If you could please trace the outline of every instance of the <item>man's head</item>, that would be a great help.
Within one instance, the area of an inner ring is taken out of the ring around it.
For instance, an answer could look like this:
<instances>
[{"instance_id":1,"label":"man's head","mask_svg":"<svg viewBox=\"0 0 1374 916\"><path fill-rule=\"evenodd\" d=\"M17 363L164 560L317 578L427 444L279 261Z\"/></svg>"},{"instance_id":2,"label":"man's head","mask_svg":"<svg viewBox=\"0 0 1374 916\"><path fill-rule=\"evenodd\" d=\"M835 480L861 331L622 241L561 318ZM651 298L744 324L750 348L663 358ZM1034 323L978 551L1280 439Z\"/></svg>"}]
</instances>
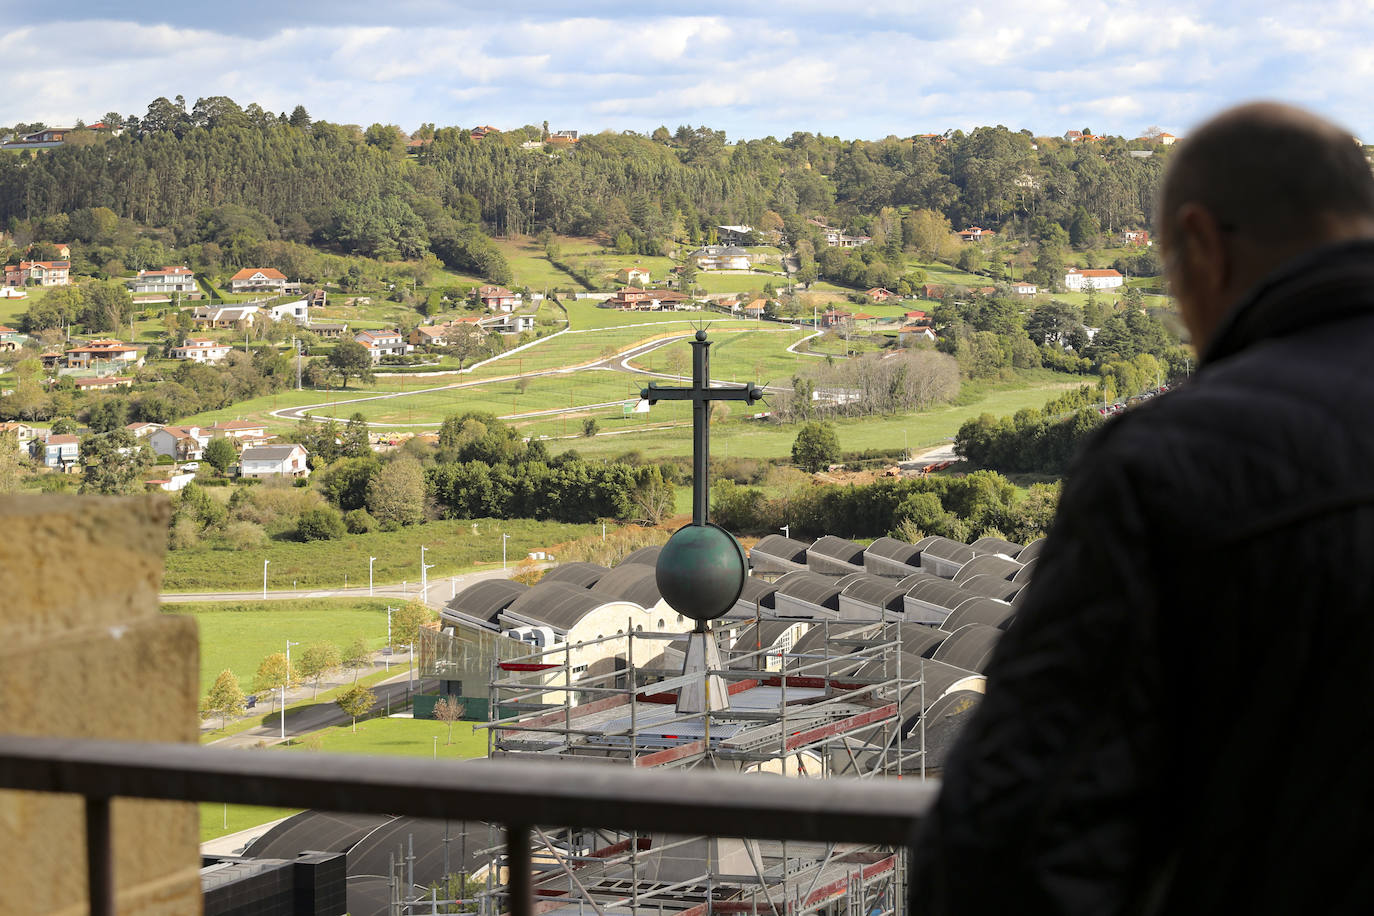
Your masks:
<instances>
[{"instance_id":1,"label":"man's head","mask_svg":"<svg viewBox=\"0 0 1374 916\"><path fill-rule=\"evenodd\" d=\"M1374 238L1374 177L1363 153L1347 131L1299 108L1273 103L1254 103L1227 110L1203 125L1175 149L1164 181L1157 216L1157 230L1168 279L1199 353L1206 349L1223 317L1250 288L1289 259L1322 245L1355 238Z\"/></svg>"}]
</instances>

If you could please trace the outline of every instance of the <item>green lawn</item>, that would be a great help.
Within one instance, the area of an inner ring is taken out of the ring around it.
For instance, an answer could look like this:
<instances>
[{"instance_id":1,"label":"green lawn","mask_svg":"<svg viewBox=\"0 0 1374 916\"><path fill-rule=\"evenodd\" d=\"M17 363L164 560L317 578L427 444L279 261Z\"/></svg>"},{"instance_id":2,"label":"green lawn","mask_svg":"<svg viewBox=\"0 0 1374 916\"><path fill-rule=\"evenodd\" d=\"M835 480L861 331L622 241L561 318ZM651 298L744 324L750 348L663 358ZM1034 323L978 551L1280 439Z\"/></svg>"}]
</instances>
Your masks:
<instances>
[{"instance_id":1,"label":"green lawn","mask_svg":"<svg viewBox=\"0 0 1374 916\"><path fill-rule=\"evenodd\" d=\"M952 437L962 423L985 412L998 416L1010 414L1024 407L1039 407L1058 392L1082 384L1082 377L1040 370L1026 380L989 391L971 403L937 408L906 416L889 418L875 417L837 420L835 425L842 450L853 451L907 447L913 450L938 445ZM733 419L712 429L712 457L736 456L758 458L789 456L798 426ZM637 448L649 459L690 455L691 439L680 427L582 439L570 444L585 456L613 455ZM653 409L654 424L668 418L658 416L662 403Z\"/></svg>"},{"instance_id":2,"label":"green lawn","mask_svg":"<svg viewBox=\"0 0 1374 916\"><path fill-rule=\"evenodd\" d=\"M745 274L706 272L699 272L694 282L699 289L709 294L716 294L750 292L761 295L765 284L771 283L775 289L781 290L786 282L781 274L767 274L753 273Z\"/></svg>"},{"instance_id":3,"label":"green lawn","mask_svg":"<svg viewBox=\"0 0 1374 916\"><path fill-rule=\"evenodd\" d=\"M287 639L306 645L317 642L332 642L344 649L360 636L367 638L372 648L379 649L386 643L387 601L383 599L301 599L234 603L216 602L162 605L162 613L195 617L199 630L201 651L200 692L203 696L219 673L227 668L233 671L247 693L259 663L269 654L284 650Z\"/></svg>"},{"instance_id":4,"label":"green lawn","mask_svg":"<svg viewBox=\"0 0 1374 916\"><path fill-rule=\"evenodd\" d=\"M273 753L348 753L462 760L485 756L487 740L485 731L475 731L470 722L453 723L452 744L448 743L448 725L434 720L418 720L398 718L377 718L358 722L356 734L349 726L338 726L316 732L319 741L317 752L313 742L294 741L289 748L273 748ZM298 813L300 809L274 808L201 802L201 843Z\"/></svg>"},{"instance_id":5,"label":"green lawn","mask_svg":"<svg viewBox=\"0 0 1374 916\"><path fill-rule=\"evenodd\" d=\"M476 568L490 568L501 561L501 533L510 533L506 554L512 563L534 550L542 549L589 534L596 527L534 520L440 520L395 531L352 535L333 541L298 542L273 539L262 549L247 551L206 547L168 552L164 588L168 592L254 590L262 587L263 560L269 560L269 589L308 588L342 588L346 574L350 586L366 585L370 555L377 558L373 568L375 582L419 582L420 546L427 546L431 581Z\"/></svg>"}]
</instances>

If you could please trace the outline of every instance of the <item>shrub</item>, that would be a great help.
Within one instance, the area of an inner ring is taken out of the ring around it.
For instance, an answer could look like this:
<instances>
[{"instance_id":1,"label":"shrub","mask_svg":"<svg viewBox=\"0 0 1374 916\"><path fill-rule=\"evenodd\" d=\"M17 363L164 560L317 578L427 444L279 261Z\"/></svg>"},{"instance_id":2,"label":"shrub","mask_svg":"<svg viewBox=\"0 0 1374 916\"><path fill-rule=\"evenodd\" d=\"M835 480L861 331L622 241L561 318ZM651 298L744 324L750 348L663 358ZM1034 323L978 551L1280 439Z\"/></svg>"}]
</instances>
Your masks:
<instances>
[{"instance_id":1,"label":"shrub","mask_svg":"<svg viewBox=\"0 0 1374 916\"><path fill-rule=\"evenodd\" d=\"M196 521L189 517L180 517L169 531L169 549L173 550L190 549L196 547L200 542L200 527Z\"/></svg>"},{"instance_id":2,"label":"shrub","mask_svg":"<svg viewBox=\"0 0 1374 916\"><path fill-rule=\"evenodd\" d=\"M346 532L344 522L338 511L325 505L302 513L297 524L297 536L301 541L329 540L341 538Z\"/></svg>"},{"instance_id":3,"label":"shrub","mask_svg":"<svg viewBox=\"0 0 1374 916\"><path fill-rule=\"evenodd\" d=\"M227 546L235 550L247 550L260 548L266 544L267 538L265 531L261 526L251 522L243 521L232 521L225 527L224 541Z\"/></svg>"},{"instance_id":4,"label":"shrub","mask_svg":"<svg viewBox=\"0 0 1374 916\"><path fill-rule=\"evenodd\" d=\"M349 533L356 534L368 533L377 529L377 522L366 509L358 508L344 514L343 519L345 527Z\"/></svg>"}]
</instances>

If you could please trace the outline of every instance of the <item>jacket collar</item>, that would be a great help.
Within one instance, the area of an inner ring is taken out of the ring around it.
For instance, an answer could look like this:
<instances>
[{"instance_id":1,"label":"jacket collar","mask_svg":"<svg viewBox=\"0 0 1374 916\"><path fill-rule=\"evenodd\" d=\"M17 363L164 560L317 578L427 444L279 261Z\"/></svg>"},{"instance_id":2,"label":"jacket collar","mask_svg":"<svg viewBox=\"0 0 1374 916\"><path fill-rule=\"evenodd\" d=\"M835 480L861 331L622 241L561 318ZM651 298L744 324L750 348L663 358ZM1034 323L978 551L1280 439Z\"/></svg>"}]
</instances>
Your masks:
<instances>
[{"instance_id":1,"label":"jacket collar","mask_svg":"<svg viewBox=\"0 0 1374 916\"><path fill-rule=\"evenodd\" d=\"M1374 314L1374 240L1359 240L1321 247L1289 261L1264 280L1240 301L1223 319L1211 343L1199 361L1204 366L1226 358L1263 340L1292 333L1297 329L1341 320L1363 314Z\"/></svg>"}]
</instances>

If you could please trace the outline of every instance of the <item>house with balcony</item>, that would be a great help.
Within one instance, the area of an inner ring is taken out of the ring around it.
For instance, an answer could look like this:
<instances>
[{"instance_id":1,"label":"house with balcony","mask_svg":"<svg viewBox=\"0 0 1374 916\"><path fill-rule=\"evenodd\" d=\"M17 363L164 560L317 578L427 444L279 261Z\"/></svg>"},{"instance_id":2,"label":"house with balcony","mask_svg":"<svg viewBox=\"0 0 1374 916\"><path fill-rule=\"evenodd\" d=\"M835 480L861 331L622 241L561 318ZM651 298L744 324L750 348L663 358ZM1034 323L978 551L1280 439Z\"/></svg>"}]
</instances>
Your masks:
<instances>
[{"instance_id":1,"label":"house with balcony","mask_svg":"<svg viewBox=\"0 0 1374 916\"><path fill-rule=\"evenodd\" d=\"M635 287L627 287L619 290L613 296L602 303L601 307L632 311L672 311L691 309L691 299L676 290L642 289Z\"/></svg>"},{"instance_id":2,"label":"house with balcony","mask_svg":"<svg viewBox=\"0 0 1374 916\"><path fill-rule=\"evenodd\" d=\"M79 436L72 434L51 434L44 438L31 440L31 455L47 468L67 473L73 473L79 470Z\"/></svg>"},{"instance_id":3,"label":"house with balcony","mask_svg":"<svg viewBox=\"0 0 1374 916\"><path fill-rule=\"evenodd\" d=\"M170 298L174 295L200 294L194 272L187 266L168 266L155 270L141 270L136 277L127 282L133 295L158 295Z\"/></svg>"},{"instance_id":4,"label":"house with balcony","mask_svg":"<svg viewBox=\"0 0 1374 916\"><path fill-rule=\"evenodd\" d=\"M246 305L218 306L209 305L197 306L191 312L192 321L199 327L209 329L237 329L241 327L251 327L260 311L260 306L248 304Z\"/></svg>"},{"instance_id":5,"label":"house with balcony","mask_svg":"<svg viewBox=\"0 0 1374 916\"><path fill-rule=\"evenodd\" d=\"M615 274L616 280L631 286L647 284L651 282L651 274L649 270L638 266L620 268Z\"/></svg>"},{"instance_id":6,"label":"house with balcony","mask_svg":"<svg viewBox=\"0 0 1374 916\"><path fill-rule=\"evenodd\" d=\"M118 388L128 388L132 387L134 379L130 377L115 376L77 378L75 382L76 391L91 391L108 390Z\"/></svg>"},{"instance_id":7,"label":"house with balcony","mask_svg":"<svg viewBox=\"0 0 1374 916\"><path fill-rule=\"evenodd\" d=\"M354 336L354 340L366 348L373 363L377 365L384 357L405 355L410 349L401 333L397 330L365 330L357 332Z\"/></svg>"},{"instance_id":8,"label":"house with balcony","mask_svg":"<svg viewBox=\"0 0 1374 916\"><path fill-rule=\"evenodd\" d=\"M141 366L143 362L142 353L139 349L131 344L126 344L117 339L96 339L85 345L65 350L65 362L68 369L86 369L99 368L101 363L106 364L106 368L115 363L120 363L126 368L131 364Z\"/></svg>"},{"instance_id":9,"label":"house with balcony","mask_svg":"<svg viewBox=\"0 0 1374 916\"><path fill-rule=\"evenodd\" d=\"M484 285L477 288L476 297L482 306L490 311L497 312L510 312L520 304L521 297L510 290L500 286L490 285Z\"/></svg>"},{"instance_id":10,"label":"house with balcony","mask_svg":"<svg viewBox=\"0 0 1374 916\"><path fill-rule=\"evenodd\" d=\"M188 337L181 346L171 348L169 354L171 358L191 361L204 364L216 364L225 359L231 350L230 346L210 338L200 337Z\"/></svg>"},{"instance_id":11,"label":"house with balcony","mask_svg":"<svg viewBox=\"0 0 1374 916\"><path fill-rule=\"evenodd\" d=\"M282 477L297 478L309 477L308 451L300 444L282 444L280 445L254 446L246 447L240 455L240 476L250 478Z\"/></svg>"},{"instance_id":12,"label":"house with balcony","mask_svg":"<svg viewBox=\"0 0 1374 916\"><path fill-rule=\"evenodd\" d=\"M244 268L235 273L228 281L230 292L235 294L261 292L276 295L282 295L290 291L289 287L293 286L282 272L274 268ZM300 284L293 284L298 289Z\"/></svg>"},{"instance_id":13,"label":"house with balcony","mask_svg":"<svg viewBox=\"0 0 1374 916\"><path fill-rule=\"evenodd\" d=\"M23 261L5 267L5 285L9 287L32 285L43 287L63 286L70 285L70 262L62 260L50 261Z\"/></svg>"},{"instance_id":14,"label":"house with balcony","mask_svg":"<svg viewBox=\"0 0 1374 916\"><path fill-rule=\"evenodd\" d=\"M212 438L229 438L241 442L268 438L265 424L253 421L235 420L233 421L222 421L207 427L203 428L202 432Z\"/></svg>"},{"instance_id":15,"label":"house with balcony","mask_svg":"<svg viewBox=\"0 0 1374 916\"><path fill-rule=\"evenodd\" d=\"M535 320L533 315L512 313L483 319L480 326L485 330L504 335L518 334L534 330Z\"/></svg>"},{"instance_id":16,"label":"house with balcony","mask_svg":"<svg viewBox=\"0 0 1374 916\"><path fill-rule=\"evenodd\" d=\"M745 225L719 225L715 227L719 241L722 245L733 246L742 246L748 243L749 238L755 231L752 227Z\"/></svg>"}]
</instances>

